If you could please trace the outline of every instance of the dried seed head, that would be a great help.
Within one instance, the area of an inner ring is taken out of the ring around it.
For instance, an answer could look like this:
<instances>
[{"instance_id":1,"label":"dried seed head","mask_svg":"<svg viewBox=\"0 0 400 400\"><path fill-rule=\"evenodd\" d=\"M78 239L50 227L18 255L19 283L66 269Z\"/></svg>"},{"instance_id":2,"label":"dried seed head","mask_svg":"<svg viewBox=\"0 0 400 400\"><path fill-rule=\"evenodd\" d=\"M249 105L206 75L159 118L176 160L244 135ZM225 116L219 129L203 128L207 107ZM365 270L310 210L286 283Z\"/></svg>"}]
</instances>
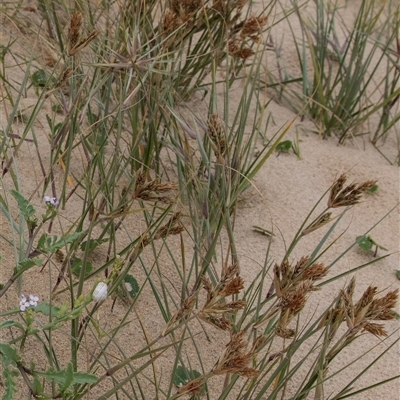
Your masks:
<instances>
[{"instance_id":1,"label":"dried seed head","mask_svg":"<svg viewBox=\"0 0 400 400\"><path fill-rule=\"evenodd\" d=\"M171 5L174 12L182 17L182 18L187 19L187 17L191 14L195 13L197 11L201 8L203 4L202 0L172 0L172 4Z\"/></svg>"},{"instance_id":2,"label":"dried seed head","mask_svg":"<svg viewBox=\"0 0 400 400\"><path fill-rule=\"evenodd\" d=\"M223 266L222 271L220 282L225 284L227 282L231 280L238 274L239 274L239 266L237 262L236 262L226 267L227 266Z\"/></svg>"},{"instance_id":3,"label":"dried seed head","mask_svg":"<svg viewBox=\"0 0 400 400\"><path fill-rule=\"evenodd\" d=\"M216 157L223 156L225 155L227 142L226 144L225 124L217 114L212 114L209 119L208 124L208 133L214 145L213 147Z\"/></svg>"},{"instance_id":4,"label":"dried seed head","mask_svg":"<svg viewBox=\"0 0 400 400\"><path fill-rule=\"evenodd\" d=\"M279 305L282 309L282 312L289 309L291 316L292 316L298 313L304 306L306 302L308 293L309 293L312 286L312 281L302 281L292 290L283 292L282 298Z\"/></svg>"},{"instance_id":5,"label":"dried seed head","mask_svg":"<svg viewBox=\"0 0 400 400\"><path fill-rule=\"evenodd\" d=\"M231 333L231 341L226 345L226 349L215 367L214 366L213 372L215 375L219 375L229 373L233 373L247 377L253 377L258 375L260 372L247 366L254 359L254 354L251 350L246 353L247 343L244 337L244 330L236 333Z\"/></svg>"},{"instance_id":6,"label":"dried seed head","mask_svg":"<svg viewBox=\"0 0 400 400\"><path fill-rule=\"evenodd\" d=\"M191 295L185 299L180 309L170 320L167 324L162 334L162 336L166 336L171 330L171 329L175 324L176 323L180 323L183 321L187 320L191 313L197 296L197 292L196 292Z\"/></svg>"},{"instance_id":7,"label":"dried seed head","mask_svg":"<svg viewBox=\"0 0 400 400\"><path fill-rule=\"evenodd\" d=\"M310 279L313 281L319 280L326 276L328 272L328 268L321 263L314 263L309 267L305 269L302 275L302 279Z\"/></svg>"},{"instance_id":8,"label":"dried seed head","mask_svg":"<svg viewBox=\"0 0 400 400\"><path fill-rule=\"evenodd\" d=\"M308 256L302 256L295 266L294 269L292 276L295 277L302 275L303 273L310 261L310 257ZM292 269L290 265L289 265L288 269Z\"/></svg>"},{"instance_id":9,"label":"dried seed head","mask_svg":"<svg viewBox=\"0 0 400 400\"><path fill-rule=\"evenodd\" d=\"M223 317L216 317L211 314L203 313L205 312L199 312L199 317L206 322L214 326L215 327L224 331L230 331L232 326L231 327L231 323L227 318Z\"/></svg>"},{"instance_id":10,"label":"dried seed head","mask_svg":"<svg viewBox=\"0 0 400 400\"><path fill-rule=\"evenodd\" d=\"M286 339L290 339L294 337L295 333L296 332L292 329L288 329L279 325L277 325L277 327L275 329L275 334L280 337Z\"/></svg>"},{"instance_id":11,"label":"dried seed head","mask_svg":"<svg viewBox=\"0 0 400 400\"><path fill-rule=\"evenodd\" d=\"M231 312L236 311L242 309L244 309L247 303L245 301L237 300L239 301L234 301L226 304L226 308L227 312Z\"/></svg>"},{"instance_id":12,"label":"dried seed head","mask_svg":"<svg viewBox=\"0 0 400 400\"><path fill-rule=\"evenodd\" d=\"M176 212L170 219L167 223L158 229L154 236L155 240L166 237L169 235L175 235L181 233L184 229L184 228L180 223L181 212Z\"/></svg>"},{"instance_id":13,"label":"dried seed head","mask_svg":"<svg viewBox=\"0 0 400 400\"><path fill-rule=\"evenodd\" d=\"M387 336L387 333L382 324L373 323L367 322L363 327L363 331L366 331L376 336Z\"/></svg>"},{"instance_id":14,"label":"dried seed head","mask_svg":"<svg viewBox=\"0 0 400 400\"><path fill-rule=\"evenodd\" d=\"M163 25L164 33L167 35L179 28L181 26L182 26L183 22L177 13L176 13L172 10L168 8L167 8L164 15Z\"/></svg>"},{"instance_id":15,"label":"dried seed head","mask_svg":"<svg viewBox=\"0 0 400 400\"><path fill-rule=\"evenodd\" d=\"M240 39L236 38L237 39L233 39L228 42L228 50L231 55L245 60L255 54L254 53L250 48L244 46Z\"/></svg>"},{"instance_id":16,"label":"dried seed head","mask_svg":"<svg viewBox=\"0 0 400 400\"><path fill-rule=\"evenodd\" d=\"M303 236L316 230L320 228L325 225L331 221L331 217L332 213L330 212L326 212L328 213L325 213L321 216L315 221L305 228L302 232L302 234Z\"/></svg>"},{"instance_id":17,"label":"dried seed head","mask_svg":"<svg viewBox=\"0 0 400 400\"><path fill-rule=\"evenodd\" d=\"M355 285L355 277L353 276L350 282L345 290L346 295L351 299L354 293Z\"/></svg>"},{"instance_id":18,"label":"dried seed head","mask_svg":"<svg viewBox=\"0 0 400 400\"><path fill-rule=\"evenodd\" d=\"M398 299L398 294L399 290L398 289L388 292L385 296L379 299L374 299L371 304L369 314L368 312L368 317L375 320L389 320L395 318L395 314L392 310L396 306Z\"/></svg>"},{"instance_id":19,"label":"dried seed head","mask_svg":"<svg viewBox=\"0 0 400 400\"><path fill-rule=\"evenodd\" d=\"M195 395L197 393L201 390L202 385L206 382L206 378L204 377L200 377L195 379L188 382L188 383L181 387L177 390L177 394L187 394L191 396Z\"/></svg>"},{"instance_id":20,"label":"dried seed head","mask_svg":"<svg viewBox=\"0 0 400 400\"><path fill-rule=\"evenodd\" d=\"M367 181L358 185L353 183L344 188L344 185L347 179L346 175L342 174L339 178L334 184L331 189L330 196L328 202L328 207L333 208L349 206L359 203L362 194L375 185L377 181Z\"/></svg>"},{"instance_id":21,"label":"dried seed head","mask_svg":"<svg viewBox=\"0 0 400 400\"><path fill-rule=\"evenodd\" d=\"M80 35L80 32L82 24L82 15L80 12L76 12L72 14L68 31L68 47L69 49L73 49L78 43Z\"/></svg>"},{"instance_id":22,"label":"dried seed head","mask_svg":"<svg viewBox=\"0 0 400 400\"><path fill-rule=\"evenodd\" d=\"M207 293L211 294L213 290L213 287L211 282L209 278L203 275L201 278L202 284L203 282L203 287L206 291Z\"/></svg>"},{"instance_id":23,"label":"dried seed head","mask_svg":"<svg viewBox=\"0 0 400 400\"><path fill-rule=\"evenodd\" d=\"M267 22L268 17L253 17L255 16L251 17L245 21L240 33L241 38L243 39L247 37L256 37L256 38L260 36L263 30L263 29Z\"/></svg>"},{"instance_id":24,"label":"dried seed head","mask_svg":"<svg viewBox=\"0 0 400 400\"><path fill-rule=\"evenodd\" d=\"M244 281L242 277L238 276L226 284L225 286L219 293L220 296L225 297L232 295L237 294L244 288Z\"/></svg>"}]
</instances>

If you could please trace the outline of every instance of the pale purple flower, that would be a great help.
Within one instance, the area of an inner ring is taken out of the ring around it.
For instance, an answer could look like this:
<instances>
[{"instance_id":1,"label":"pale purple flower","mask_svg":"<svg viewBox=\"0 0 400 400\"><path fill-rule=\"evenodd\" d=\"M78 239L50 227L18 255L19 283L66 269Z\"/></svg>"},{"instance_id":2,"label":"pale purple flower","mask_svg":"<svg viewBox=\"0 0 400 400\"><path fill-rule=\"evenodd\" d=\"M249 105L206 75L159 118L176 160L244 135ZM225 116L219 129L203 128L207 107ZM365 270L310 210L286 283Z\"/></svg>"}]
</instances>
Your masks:
<instances>
[{"instance_id":1,"label":"pale purple flower","mask_svg":"<svg viewBox=\"0 0 400 400\"><path fill-rule=\"evenodd\" d=\"M36 307L38 303L39 299L39 297L31 294L29 296L29 301L24 294L22 294L19 302L20 308L21 311L25 311L28 307L32 306Z\"/></svg>"},{"instance_id":2,"label":"pale purple flower","mask_svg":"<svg viewBox=\"0 0 400 400\"><path fill-rule=\"evenodd\" d=\"M29 302L31 306L35 306L36 307L39 300L39 297L31 294L29 296Z\"/></svg>"},{"instance_id":3,"label":"pale purple flower","mask_svg":"<svg viewBox=\"0 0 400 400\"><path fill-rule=\"evenodd\" d=\"M51 205L55 207L59 204L59 200L58 202L57 198L48 196L44 196L44 202L49 205Z\"/></svg>"}]
</instances>

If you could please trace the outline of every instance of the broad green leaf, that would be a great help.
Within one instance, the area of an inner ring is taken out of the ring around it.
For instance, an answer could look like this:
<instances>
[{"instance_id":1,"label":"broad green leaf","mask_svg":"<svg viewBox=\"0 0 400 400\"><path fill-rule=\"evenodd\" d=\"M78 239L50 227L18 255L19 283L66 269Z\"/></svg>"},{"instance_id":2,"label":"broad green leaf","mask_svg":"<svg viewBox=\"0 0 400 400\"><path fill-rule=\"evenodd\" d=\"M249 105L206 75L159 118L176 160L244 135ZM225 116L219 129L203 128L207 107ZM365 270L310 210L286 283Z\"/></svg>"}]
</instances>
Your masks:
<instances>
[{"instance_id":1,"label":"broad green leaf","mask_svg":"<svg viewBox=\"0 0 400 400\"><path fill-rule=\"evenodd\" d=\"M45 86L48 79L46 72L42 69L40 69L38 70L32 74L31 78L34 85L40 87L41 87Z\"/></svg>"},{"instance_id":2,"label":"broad green leaf","mask_svg":"<svg viewBox=\"0 0 400 400\"><path fill-rule=\"evenodd\" d=\"M276 151L281 153L285 153L289 152L289 150L293 148L293 144L291 140L287 140L280 142L276 147Z\"/></svg>"},{"instance_id":3,"label":"broad green leaf","mask_svg":"<svg viewBox=\"0 0 400 400\"><path fill-rule=\"evenodd\" d=\"M50 304L46 302L40 302L37 306L32 309L36 312L40 312L45 315L48 316L51 314L52 316L56 316L60 309L60 308Z\"/></svg>"},{"instance_id":4,"label":"broad green leaf","mask_svg":"<svg viewBox=\"0 0 400 400\"><path fill-rule=\"evenodd\" d=\"M76 257L73 262L72 267L72 273L78 276L80 275L82 268L82 259ZM88 262L86 262L85 269L85 275L87 275L91 272L93 268L92 263Z\"/></svg>"},{"instance_id":5,"label":"broad green leaf","mask_svg":"<svg viewBox=\"0 0 400 400\"><path fill-rule=\"evenodd\" d=\"M367 251L367 252L372 250L374 243L372 239L368 236L358 236L356 239L356 241L359 246L362 250Z\"/></svg>"},{"instance_id":6,"label":"broad green leaf","mask_svg":"<svg viewBox=\"0 0 400 400\"><path fill-rule=\"evenodd\" d=\"M379 187L376 183L375 185L373 185L369 190L368 188L367 193L373 194L374 193L378 191Z\"/></svg>"},{"instance_id":7,"label":"broad green leaf","mask_svg":"<svg viewBox=\"0 0 400 400\"><path fill-rule=\"evenodd\" d=\"M124 283L126 290L129 294L131 298L135 298L137 295L139 291L139 286L137 281L132 275L128 274L124 277Z\"/></svg>"},{"instance_id":8,"label":"broad green leaf","mask_svg":"<svg viewBox=\"0 0 400 400\"><path fill-rule=\"evenodd\" d=\"M396 270L396 275L399 280L400 280L400 270Z\"/></svg>"}]
</instances>

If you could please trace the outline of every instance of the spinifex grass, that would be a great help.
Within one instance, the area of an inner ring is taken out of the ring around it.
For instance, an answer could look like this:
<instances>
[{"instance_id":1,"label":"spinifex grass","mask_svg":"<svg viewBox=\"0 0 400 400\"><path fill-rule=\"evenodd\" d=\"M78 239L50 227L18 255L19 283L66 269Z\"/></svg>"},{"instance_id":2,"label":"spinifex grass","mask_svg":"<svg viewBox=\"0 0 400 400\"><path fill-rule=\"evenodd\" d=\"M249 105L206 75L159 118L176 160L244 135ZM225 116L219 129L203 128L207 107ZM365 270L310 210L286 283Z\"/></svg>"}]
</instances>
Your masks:
<instances>
[{"instance_id":1,"label":"spinifex grass","mask_svg":"<svg viewBox=\"0 0 400 400\"><path fill-rule=\"evenodd\" d=\"M346 309L341 295L332 301L333 310L320 315L302 332L295 326L310 293L318 288L316 282L325 276L328 269L317 259L327 237L322 240L311 257L305 256L292 265L289 256L301 237L331 221L326 213L304 222L282 262L273 268L273 286L267 275L272 262L267 254L264 268L252 283L242 280L235 240L235 219L238 201L291 125L282 129L254 157L256 141L265 124L266 95L259 90L265 46L260 39L267 22L265 14L252 16L242 2L202 1L172 1L168 10L163 2L106 2L93 9L91 3L76 2L77 10L70 10L61 2L41 1L37 27L34 38L43 38L59 53L51 67L29 59L19 87L4 76L9 110L0 149L3 159L0 211L7 220L10 234L1 232L6 251L14 251L13 267L6 271L0 297L11 293L18 279L22 289L46 276L47 301L21 299L21 308L4 309L0 329L13 329L0 346L6 399L30 395L45 398L174 398L204 390L209 399L241 396L245 399L276 398L284 395L301 364L290 364L301 347L314 334L320 338L308 355L318 360L292 395L301 396L321 388L330 377L323 375L332 360L363 329L383 336L383 327L370 324L370 318L391 317L396 295L393 291L377 300L375 288L370 289L369 302L363 301L363 313L351 307L352 295L348 290ZM344 187L344 176L332 188L328 208L354 205L368 184ZM12 134L23 92L38 99L20 134ZM210 367L205 360L209 348L203 340L210 333L229 343ZM19 170L21 156L26 155L27 137L32 141L34 186L24 185L32 177ZM178 104L195 92L207 88L205 112ZM344 322L358 331L335 341L338 326ZM48 79L29 87L33 70L45 70ZM231 87L240 88L240 97L232 118ZM117 321L110 311L107 294L121 310ZM34 124L49 105L58 106L39 124ZM24 349L28 344L35 347L35 359ZM330 314L340 313L333 330ZM275 344L287 339L286 346L276 351ZM225 77L221 82L219 71L223 60ZM264 284L272 285L266 296ZM147 314L152 316L153 325L149 325ZM235 82L241 70L244 77ZM11 45L6 52L15 54Z\"/></svg>"}]
</instances>

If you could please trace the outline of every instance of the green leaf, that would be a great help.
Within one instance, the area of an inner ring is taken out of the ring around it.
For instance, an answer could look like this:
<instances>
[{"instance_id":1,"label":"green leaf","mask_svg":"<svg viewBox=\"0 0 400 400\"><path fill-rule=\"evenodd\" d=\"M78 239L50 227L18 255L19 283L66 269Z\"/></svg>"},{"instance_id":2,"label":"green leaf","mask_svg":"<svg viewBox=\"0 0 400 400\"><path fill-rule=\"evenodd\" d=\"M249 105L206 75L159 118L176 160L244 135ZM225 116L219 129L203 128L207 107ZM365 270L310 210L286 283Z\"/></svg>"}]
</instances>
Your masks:
<instances>
[{"instance_id":1,"label":"green leaf","mask_svg":"<svg viewBox=\"0 0 400 400\"><path fill-rule=\"evenodd\" d=\"M72 270L72 273L78 276L80 275L82 268L83 262L81 258L76 257L73 262L71 272ZM93 268L92 263L88 262L86 262L85 267L85 276L89 274L92 270Z\"/></svg>"},{"instance_id":2,"label":"green leaf","mask_svg":"<svg viewBox=\"0 0 400 400\"><path fill-rule=\"evenodd\" d=\"M70 379L70 375L66 376L67 374L66 370L55 371L51 369L45 372L35 372L38 374L60 385L65 385L66 381ZM79 372L72 372L72 380L71 384L89 384L96 383L98 379L95 375L87 373ZM68 369L72 368L72 365L69 364L67 368Z\"/></svg>"},{"instance_id":3,"label":"green leaf","mask_svg":"<svg viewBox=\"0 0 400 400\"><path fill-rule=\"evenodd\" d=\"M356 239L356 241L361 249L368 252L372 250L373 246L378 246L376 247L382 249L380 250L388 251L388 249L382 246L377 243L369 236L358 236Z\"/></svg>"},{"instance_id":4,"label":"green leaf","mask_svg":"<svg viewBox=\"0 0 400 400\"><path fill-rule=\"evenodd\" d=\"M31 79L34 85L38 87L44 87L46 84L48 80L47 74L46 73L43 69L39 69L34 73L32 74Z\"/></svg>"},{"instance_id":5,"label":"green leaf","mask_svg":"<svg viewBox=\"0 0 400 400\"><path fill-rule=\"evenodd\" d=\"M124 277L124 283L126 290L129 294L131 298L135 298L137 295L139 291L139 285L137 281L132 275L128 274Z\"/></svg>"},{"instance_id":6,"label":"green leaf","mask_svg":"<svg viewBox=\"0 0 400 400\"><path fill-rule=\"evenodd\" d=\"M52 315L52 316L56 316L60 309L60 308L50 304L46 302L40 302L36 307L32 308L35 312L39 312L47 316Z\"/></svg>"},{"instance_id":7,"label":"green leaf","mask_svg":"<svg viewBox=\"0 0 400 400\"><path fill-rule=\"evenodd\" d=\"M3 365L7 367L11 364L16 365L17 362L21 360L21 358L17 351L15 347L10 345L6 343L0 343L0 355L2 356L3 364Z\"/></svg>"},{"instance_id":8,"label":"green leaf","mask_svg":"<svg viewBox=\"0 0 400 400\"><path fill-rule=\"evenodd\" d=\"M396 275L398 280L399 279L400 281L400 270L396 270Z\"/></svg>"},{"instance_id":9,"label":"green leaf","mask_svg":"<svg viewBox=\"0 0 400 400\"><path fill-rule=\"evenodd\" d=\"M276 147L276 151L282 153L287 153L293 148L293 144L291 140L287 140L280 142Z\"/></svg>"},{"instance_id":10,"label":"green leaf","mask_svg":"<svg viewBox=\"0 0 400 400\"><path fill-rule=\"evenodd\" d=\"M372 194L377 192L379 188L380 187L376 184L374 185L366 191L368 192L366 193Z\"/></svg>"},{"instance_id":11,"label":"green leaf","mask_svg":"<svg viewBox=\"0 0 400 400\"><path fill-rule=\"evenodd\" d=\"M40 380L39 380L37 376L34 376L33 386L34 394L35 392L35 397L37 396L41 396L41 393L43 393L43 387Z\"/></svg>"},{"instance_id":12,"label":"green leaf","mask_svg":"<svg viewBox=\"0 0 400 400\"><path fill-rule=\"evenodd\" d=\"M18 271L23 270L27 270L32 267L35 266L40 266L43 264L43 260L42 260L38 258L25 258L27 259L20 260L18 263Z\"/></svg>"},{"instance_id":13,"label":"green leaf","mask_svg":"<svg viewBox=\"0 0 400 400\"><path fill-rule=\"evenodd\" d=\"M15 399L15 396L14 396L17 392L17 387L16 382L14 378L18 376L19 374L17 371L8 367L5 367L3 371L3 383L5 391L4 392L2 399L5 400L11 400Z\"/></svg>"},{"instance_id":14,"label":"green leaf","mask_svg":"<svg viewBox=\"0 0 400 400\"><path fill-rule=\"evenodd\" d=\"M31 218L30 217L34 216L36 211L35 210L28 200L23 197L20 193L15 190L10 191L12 195L16 200L18 205L18 208L20 211L25 220L27 221Z\"/></svg>"},{"instance_id":15,"label":"green leaf","mask_svg":"<svg viewBox=\"0 0 400 400\"><path fill-rule=\"evenodd\" d=\"M38 242L37 249L45 253L53 253L78 239L83 235L83 232L75 232L75 233L59 238L55 235L51 238L47 234L43 234L40 238Z\"/></svg>"},{"instance_id":16,"label":"green leaf","mask_svg":"<svg viewBox=\"0 0 400 400\"><path fill-rule=\"evenodd\" d=\"M64 377L65 379L64 383L60 389L61 393L65 393L68 388L72 385L73 381L73 368L72 363L68 363L67 368L66 368Z\"/></svg>"},{"instance_id":17,"label":"green leaf","mask_svg":"<svg viewBox=\"0 0 400 400\"><path fill-rule=\"evenodd\" d=\"M8 320L1 323L0 324L0 330L6 328L16 327L20 329L21 331L25 331L25 329L19 322L12 320Z\"/></svg>"},{"instance_id":18,"label":"green leaf","mask_svg":"<svg viewBox=\"0 0 400 400\"><path fill-rule=\"evenodd\" d=\"M372 250L374 243L374 241L368 236L358 236L356 239L357 244L358 244L361 249L367 252Z\"/></svg>"},{"instance_id":19,"label":"green leaf","mask_svg":"<svg viewBox=\"0 0 400 400\"><path fill-rule=\"evenodd\" d=\"M174 374L173 378L173 382L177 387L181 387L187 384L188 382L201 376L201 374L196 370L188 370L183 366L178 366L175 371Z\"/></svg>"}]
</instances>

